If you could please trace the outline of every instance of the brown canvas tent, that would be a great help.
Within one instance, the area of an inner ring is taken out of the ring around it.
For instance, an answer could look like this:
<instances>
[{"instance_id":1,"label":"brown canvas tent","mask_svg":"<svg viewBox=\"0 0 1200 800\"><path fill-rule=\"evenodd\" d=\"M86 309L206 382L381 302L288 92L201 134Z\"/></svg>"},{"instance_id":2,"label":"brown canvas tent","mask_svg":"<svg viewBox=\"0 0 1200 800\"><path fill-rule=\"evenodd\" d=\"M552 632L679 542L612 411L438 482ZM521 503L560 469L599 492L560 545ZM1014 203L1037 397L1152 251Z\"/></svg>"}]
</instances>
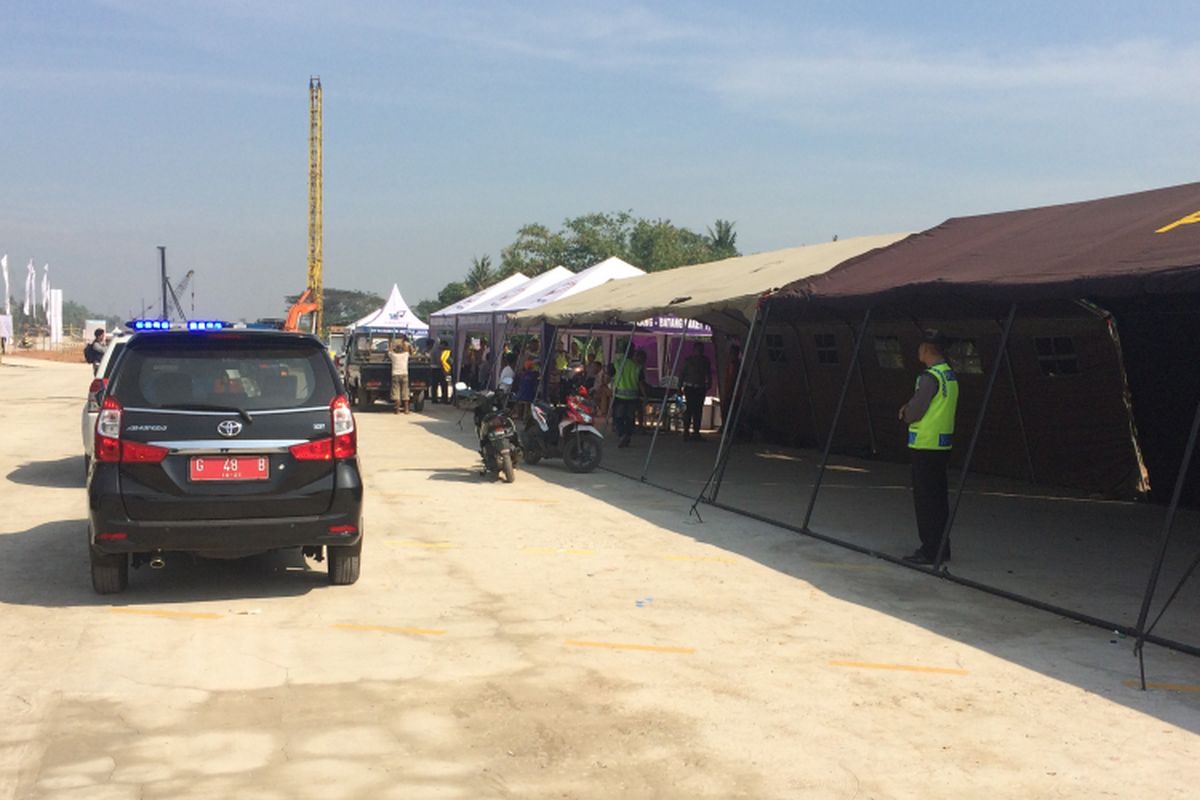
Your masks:
<instances>
[{"instance_id":1,"label":"brown canvas tent","mask_svg":"<svg viewBox=\"0 0 1200 800\"><path fill-rule=\"evenodd\" d=\"M1200 502L1200 469L1188 470L1200 417L1200 289L1200 182L1091 201L954 219L784 288L766 303L760 342L774 337L756 357L766 383L786 384L781 403L810 406L812 423L808 442L824 449L800 530L807 531L831 451L872 452L885 458L902 458L902 434L894 408L911 391L916 339L924 327L938 327L963 346L950 354L963 387L955 456L962 475L952 506L956 510L970 470L1014 476L1024 460L1028 477L1041 484L1077 487L1104 495L1128 496L1150 488L1150 497L1169 505L1160 538L1146 542L1156 553L1135 631L1142 641L1153 627L1147 620L1180 499ZM823 383L807 377L800 386L788 361L794 353L800 363L826 367ZM1130 628L1024 595L1018 598L1111 628ZM1177 565L1181 587L1192 572ZM975 585L1015 597L997 585ZM1198 653L1195 644L1168 643Z\"/></svg>"}]
</instances>

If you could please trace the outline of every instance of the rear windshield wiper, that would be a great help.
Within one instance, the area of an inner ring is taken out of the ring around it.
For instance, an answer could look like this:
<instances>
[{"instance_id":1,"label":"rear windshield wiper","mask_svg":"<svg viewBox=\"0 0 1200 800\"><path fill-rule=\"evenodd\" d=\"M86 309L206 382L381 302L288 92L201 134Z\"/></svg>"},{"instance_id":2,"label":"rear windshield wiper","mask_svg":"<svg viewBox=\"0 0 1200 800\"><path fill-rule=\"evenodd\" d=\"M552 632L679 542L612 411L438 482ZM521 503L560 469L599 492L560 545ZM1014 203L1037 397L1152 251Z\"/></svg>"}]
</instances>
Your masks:
<instances>
[{"instance_id":1,"label":"rear windshield wiper","mask_svg":"<svg viewBox=\"0 0 1200 800\"><path fill-rule=\"evenodd\" d=\"M207 411L233 413L237 414L248 423L252 424L254 420L251 414L246 410L239 407L210 404L188 403L181 404L163 404L159 408L173 410Z\"/></svg>"}]
</instances>

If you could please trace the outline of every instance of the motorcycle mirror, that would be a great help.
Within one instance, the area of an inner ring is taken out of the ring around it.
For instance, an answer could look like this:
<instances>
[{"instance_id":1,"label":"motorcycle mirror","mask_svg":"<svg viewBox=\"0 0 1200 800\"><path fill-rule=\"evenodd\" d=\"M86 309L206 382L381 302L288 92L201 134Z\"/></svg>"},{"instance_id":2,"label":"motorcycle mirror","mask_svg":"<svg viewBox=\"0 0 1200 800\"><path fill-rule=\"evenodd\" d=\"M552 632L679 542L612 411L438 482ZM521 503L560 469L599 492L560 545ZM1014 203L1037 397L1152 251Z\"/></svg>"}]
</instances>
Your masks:
<instances>
[{"instance_id":1,"label":"motorcycle mirror","mask_svg":"<svg viewBox=\"0 0 1200 800\"><path fill-rule=\"evenodd\" d=\"M589 391L586 386L580 386L578 392L578 394L583 397L589 397Z\"/></svg>"},{"instance_id":2,"label":"motorcycle mirror","mask_svg":"<svg viewBox=\"0 0 1200 800\"><path fill-rule=\"evenodd\" d=\"M468 389L467 383L459 381L455 384L454 388L456 392L460 392L464 391Z\"/></svg>"}]
</instances>

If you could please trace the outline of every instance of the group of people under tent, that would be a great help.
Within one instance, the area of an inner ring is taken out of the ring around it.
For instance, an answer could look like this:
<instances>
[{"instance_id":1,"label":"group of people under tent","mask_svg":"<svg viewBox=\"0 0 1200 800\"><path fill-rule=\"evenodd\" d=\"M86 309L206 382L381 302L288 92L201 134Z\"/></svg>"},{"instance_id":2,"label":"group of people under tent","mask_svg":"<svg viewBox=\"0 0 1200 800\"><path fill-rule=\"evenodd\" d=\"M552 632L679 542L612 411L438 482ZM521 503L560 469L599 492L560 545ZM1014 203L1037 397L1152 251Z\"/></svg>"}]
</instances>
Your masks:
<instances>
[{"instance_id":1,"label":"group of people under tent","mask_svg":"<svg viewBox=\"0 0 1200 800\"><path fill-rule=\"evenodd\" d=\"M569 348L559 343L548 360L544 358L540 339L532 336L506 341L499 356L500 366L497 387L512 394L516 419L522 420L527 416L530 404L539 398L563 403L567 395L583 387L596 405L598 420L611 420L611 427L618 438L618 447L629 447L634 431L652 429L652 422L647 419L647 406L655 406L678 391L682 398L679 408L683 423L683 439L698 442L705 400L712 386L712 367L703 342L693 342L678 371L677 380L665 382L664 386L653 386L646 377L646 352L639 348L620 348L611 362L605 363L591 338L584 344L572 339ZM483 338L467 346L459 372L459 380L474 390L487 386L494 367L494 355L488 339ZM730 351L736 368L737 346Z\"/></svg>"}]
</instances>

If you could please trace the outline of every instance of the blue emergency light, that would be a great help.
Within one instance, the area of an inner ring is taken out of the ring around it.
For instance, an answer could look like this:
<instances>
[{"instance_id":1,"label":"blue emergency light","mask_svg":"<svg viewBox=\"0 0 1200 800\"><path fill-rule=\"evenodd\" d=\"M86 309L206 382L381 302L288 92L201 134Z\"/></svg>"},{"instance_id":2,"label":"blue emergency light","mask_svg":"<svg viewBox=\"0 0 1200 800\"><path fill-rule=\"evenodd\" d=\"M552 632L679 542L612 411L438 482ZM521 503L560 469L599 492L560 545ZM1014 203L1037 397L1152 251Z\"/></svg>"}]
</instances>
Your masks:
<instances>
[{"instance_id":1,"label":"blue emergency light","mask_svg":"<svg viewBox=\"0 0 1200 800\"><path fill-rule=\"evenodd\" d=\"M168 330L171 324L166 320L150 319L148 320L134 320L127 323L127 327L137 331L160 330Z\"/></svg>"},{"instance_id":2,"label":"blue emergency light","mask_svg":"<svg viewBox=\"0 0 1200 800\"><path fill-rule=\"evenodd\" d=\"M191 320L187 322L187 330L192 331L220 330L226 327L227 323L221 321L203 320Z\"/></svg>"}]
</instances>

